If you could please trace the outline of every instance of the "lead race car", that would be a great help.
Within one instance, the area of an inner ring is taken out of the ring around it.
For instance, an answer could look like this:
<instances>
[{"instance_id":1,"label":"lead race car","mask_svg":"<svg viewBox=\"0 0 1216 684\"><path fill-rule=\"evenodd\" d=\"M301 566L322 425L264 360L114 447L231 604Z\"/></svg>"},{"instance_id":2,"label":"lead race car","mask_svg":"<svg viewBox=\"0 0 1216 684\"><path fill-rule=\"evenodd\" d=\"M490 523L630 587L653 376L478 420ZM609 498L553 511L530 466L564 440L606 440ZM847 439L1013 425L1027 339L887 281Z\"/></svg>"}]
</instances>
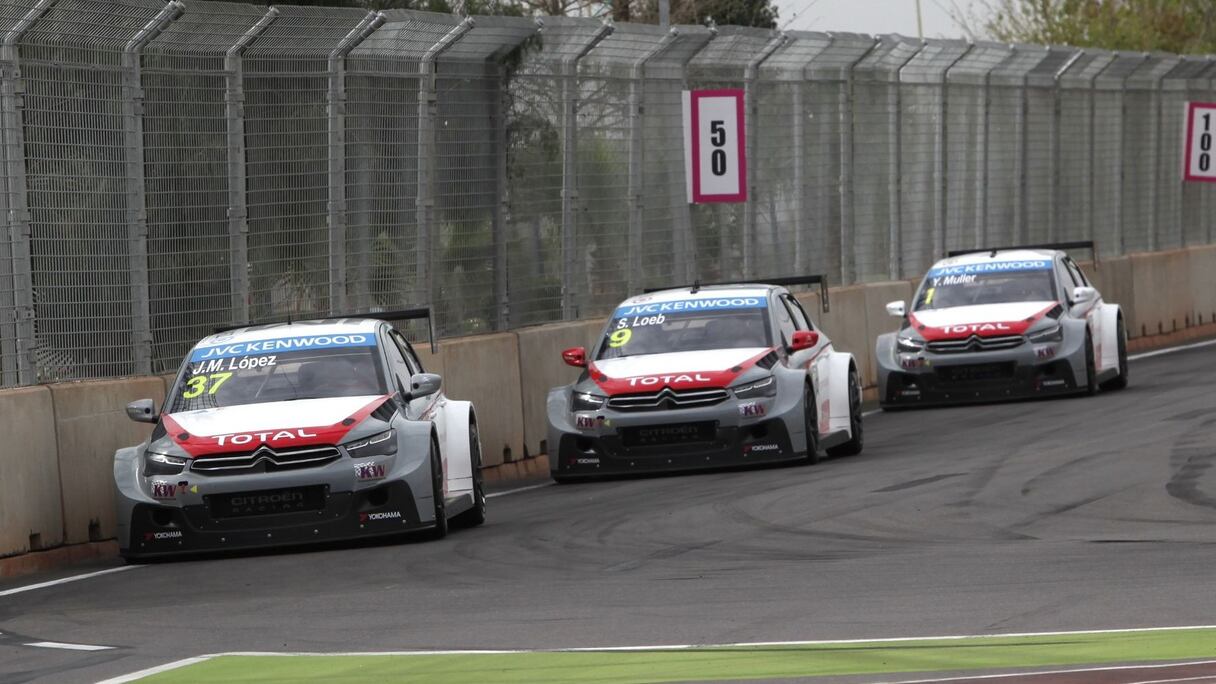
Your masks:
<instances>
[{"instance_id":1,"label":"lead race car","mask_svg":"<svg viewBox=\"0 0 1216 684\"><path fill-rule=\"evenodd\" d=\"M160 412L150 398L133 402L126 408L130 419L156 424L148 442L116 452L114 466L120 551L129 560L182 552L224 550L384 535L426 529L436 538L447 534L449 521L470 526L485 521L486 503L479 470L481 453L474 408L470 402L448 400L441 390L441 377L425 372L409 341L386 321L430 317L425 309L343 318L241 327L202 339L187 356Z\"/></svg>"},{"instance_id":2,"label":"lead race car","mask_svg":"<svg viewBox=\"0 0 1216 684\"><path fill-rule=\"evenodd\" d=\"M887 304L887 313L904 319L900 330L878 337L876 349L880 403L883 408L1009 399L1056 394L1094 393L1099 389L1119 389L1128 385L1127 333L1121 308L1105 301L1064 249L1094 249L1091 241L953 253L933 266L922 281L909 311L901 300Z\"/></svg>"},{"instance_id":3,"label":"lead race car","mask_svg":"<svg viewBox=\"0 0 1216 684\"><path fill-rule=\"evenodd\" d=\"M551 389L547 403L551 476L558 482L629 473L687 470L784 461L817 462L822 448L830 455L858 454L862 449L861 389L857 364L851 354L836 351L828 337L815 327L801 305L782 285L820 284L826 307L827 295L821 276L785 279L768 284L724 284L688 287L648 293L620 303L590 356L582 346L563 351L563 360L583 371L573 384Z\"/></svg>"}]
</instances>

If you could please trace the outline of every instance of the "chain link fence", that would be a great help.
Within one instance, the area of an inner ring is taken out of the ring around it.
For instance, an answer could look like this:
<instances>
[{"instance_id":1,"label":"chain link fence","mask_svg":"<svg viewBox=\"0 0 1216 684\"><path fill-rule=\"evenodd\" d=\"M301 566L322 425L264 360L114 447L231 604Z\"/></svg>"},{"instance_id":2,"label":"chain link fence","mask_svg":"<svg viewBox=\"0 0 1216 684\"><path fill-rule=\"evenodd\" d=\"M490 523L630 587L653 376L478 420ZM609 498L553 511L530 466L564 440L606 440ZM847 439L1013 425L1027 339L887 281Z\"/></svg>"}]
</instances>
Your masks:
<instances>
[{"instance_id":1,"label":"chain link fence","mask_svg":"<svg viewBox=\"0 0 1216 684\"><path fill-rule=\"evenodd\" d=\"M1216 66L1210 58L836 33L779 32L731 27L617 25L582 19L491 17L172 0L11 0L0 5L0 217L0 386L171 371L191 344L217 326L416 306L432 306L440 336L471 334L601 314L640 289L687 282L823 272L835 284L915 277L948 248L1094 238L1102 257L1213 242L1216 186L1180 182L1184 104L1216 98ZM749 202L690 206L685 197L681 92L701 88L740 88L746 93Z\"/></svg>"}]
</instances>

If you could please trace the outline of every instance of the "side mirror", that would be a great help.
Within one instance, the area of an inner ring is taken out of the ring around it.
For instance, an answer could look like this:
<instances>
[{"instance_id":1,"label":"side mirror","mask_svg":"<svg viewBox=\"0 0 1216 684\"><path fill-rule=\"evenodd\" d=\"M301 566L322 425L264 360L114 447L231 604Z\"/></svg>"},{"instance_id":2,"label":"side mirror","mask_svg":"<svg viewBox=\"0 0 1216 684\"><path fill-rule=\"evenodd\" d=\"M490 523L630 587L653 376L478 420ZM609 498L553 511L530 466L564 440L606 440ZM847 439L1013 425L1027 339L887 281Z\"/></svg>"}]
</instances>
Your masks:
<instances>
[{"instance_id":1,"label":"side mirror","mask_svg":"<svg viewBox=\"0 0 1216 684\"><path fill-rule=\"evenodd\" d=\"M587 366L586 351L584 347L574 347L562 351L562 359L569 366L582 368Z\"/></svg>"},{"instance_id":2,"label":"side mirror","mask_svg":"<svg viewBox=\"0 0 1216 684\"><path fill-rule=\"evenodd\" d=\"M1073 294L1073 304L1087 304L1093 302L1098 298L1098 294L1095 288L1083 286L1074 287Z\"/></svg>"},{"instance_id":3,"label":"side mirror","mask_svg":"<svg viewBox=\"0 0 1216 684\"><path fill-rule=\"evenodd\" d=\"M906 316L906 307L905 302L901 300L893 301L886 304L886 310L889 315L895 317L902 318Z\"/></svg>"},{"instance_id":4,"label":"side mirror","mask_svg":"<svg viewBox=\"0 0 1216 684\"><path fill-rule=\"evenodd\" d=\"M412 376L410 380L410 391L409 398L412 399L424 397L432 395L440 391L442 384L442 377L436 374L430 373L420 373Z\"/></svg>"},{"instance_id":5,"label":"side mirror","mask_svg":"<svg viewBox=\"0 0 1216 684\"><path fill-rule=\"evenodd\" d=\"M154 401L151 399L141 399L129 403L126 407L126 414L131 421L154 424L158 422L159 418Z\"/></svg>"},{"instance_id":6,"label":"side mirror","mask_svg":"<svg viewBox=\"0 0 1216 684\"><path fill-rule=\"evenodd\" d=\"M796 352L812 348L817 345L819 338L819 334L814 331L795 331L790 345L790 352Z\"/></svg>"}]
</instances>

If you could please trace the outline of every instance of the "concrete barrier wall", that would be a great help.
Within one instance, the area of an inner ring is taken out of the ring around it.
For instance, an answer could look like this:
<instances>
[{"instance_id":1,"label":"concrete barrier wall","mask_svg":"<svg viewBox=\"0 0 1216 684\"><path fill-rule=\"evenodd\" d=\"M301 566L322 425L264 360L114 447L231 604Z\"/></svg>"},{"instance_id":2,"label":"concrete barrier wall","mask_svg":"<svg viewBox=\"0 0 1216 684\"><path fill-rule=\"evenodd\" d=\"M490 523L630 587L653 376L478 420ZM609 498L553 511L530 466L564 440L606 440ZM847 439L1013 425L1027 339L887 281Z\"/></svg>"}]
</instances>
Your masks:
<instances>
[{"instance_id":1,"label":"concrete barrier wall","mask_svg":"<svg viewBox=\"0 0 1216 684\"><path fill-rule=\"evenodd\" d=\"M445 341L440 347L444 376L445 394L452 399L472 400L475 405L483 452L483 464L490 466L523 457L524 424L520 391L521 384L519 339L515 333L500 333Z\"/></svg>"},{"instance_id":2,"label":"concrete barrier wall","mask_svg":"<svg viewBox=\"0 0 1216 684\"><path fill-rule=\"evenodd\" d=\"M54 410L51 391L45 387L28 387L0 392L0 435L4 436L0 450L0 556L56 546L63 542L63 517L59 485L60 475L55 434Z\"/></svg>"},{"instance_id":3,"label":"concrete barrier wall","mask_svg":"<svg viewBox=\"0 0 1216 684\"><path fill-rule=\"evenodd\" d=\"M149 377L59 384L49 386L54 402L54 432L57 442L63 512L64 543L79 543L113 538L115 534L115 506L113 496L113 458L117 449L137 444L148 438L152 425L130 421L125 412L126 403L143 398L153 398L158 404L164 400L165 384L161 377Z\"/></svg>"},{"instance_id":4,"label":"concrete barrier wall","mask_svg":"<svg viewBox=\"0 0 1216 684\"><path fill-rule=\"evenodd\" d=\"M7 437L0 451L0 557L30 551L31 535L41 548L108 538L114 535L111 463L115 449L145 440L150 427L128 421L123 408L131 400L147 397L162 401L169 378L154 377L65 384L0 391L0 433ZM502 477L536 475L539 469L508 462L540 454L546 430L545 397L551 387L570 383L579 372L561 363L560 351L571 346L592 346L604 323L602 318L540 326L502 333L443 341L434 355L424 343L416 348L427 370L443 374L447 396L476 402L487 466L498 467ZM1154 345L1152 337L1186 329L1197 335L1216 321L1216 245L1102 260L1097 266L1082 265L1108 302L1122 305L1131 337L1149 336L1142 344ZM897 329L899 321L886 315L884 306L889 300L910 300L917 282L901 281L833 288L828 313L821 310L817 290L796 295L818 326L830 336L838 350L855 354L866 385L875 384L874 345L877 335Z\"/></svg>"}]
</instances>

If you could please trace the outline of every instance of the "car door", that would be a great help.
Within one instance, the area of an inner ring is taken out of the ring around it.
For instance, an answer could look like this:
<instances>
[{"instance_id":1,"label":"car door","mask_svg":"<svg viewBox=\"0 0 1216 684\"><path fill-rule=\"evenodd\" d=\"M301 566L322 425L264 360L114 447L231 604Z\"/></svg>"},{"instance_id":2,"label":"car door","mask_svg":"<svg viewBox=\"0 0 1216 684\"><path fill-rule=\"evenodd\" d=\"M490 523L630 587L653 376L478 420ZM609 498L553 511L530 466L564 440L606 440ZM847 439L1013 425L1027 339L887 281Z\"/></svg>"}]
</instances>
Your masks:
<instances>
[{"instance_id":1,"label":"car door","mask_svg":"<svg viewBox=\"0 0 1216 684\"><path fill-rule=\"evenodd\" d=\"M1073 314L1086 319L1092 332L1092 336L1095 358L1100 366L1101 360L1102 342L1105 332L1102 317L1100 313L1102 305L1101 293L1088 308ZM1077 286L1093 287L1081 270L1070 257L1065 256L1062 261L1072 282ZM1071 303L1071 288L1068 293Z\"/></svg>"},{"instance_id":2,"label":"car door","mask_svg":"<svg viewBox=\"0 0 1216 684\"><path fill-rule=\"evenodd\" d=\"M789 356L788 362L791 367L805 368L810 377L816 399L819 428L820 433L826 432L829 425L829 370L827 364L828 354L823 353L830 342L821 333L816 345L808 349L795 352ZM794 331L814 331L813 325L798 301L786 292L777 296L777 322L783 336L782 343L788 346Z\"/></svg>"},{"instance_id":3,"label":"car door","mask_svg":"<svg viewBox=\"0 0 1216 684\"><path fill-rule=\"evenodd\" d=\"M434 426L440 446L440 457L443 465L444 479L444 494L448 495L451 480L460 475L450 466L448 450L442 447L447 444L447 422L444 418L444 409L447 403L445 395L441 387L440 391L426 397L415 398L410 401L409 411L412 419L429 421ZM400 332L394 329L390 333L391 339L410 370L411 376L425 372L419 358L410 344Z\"/></svg>"}]
</instances>

